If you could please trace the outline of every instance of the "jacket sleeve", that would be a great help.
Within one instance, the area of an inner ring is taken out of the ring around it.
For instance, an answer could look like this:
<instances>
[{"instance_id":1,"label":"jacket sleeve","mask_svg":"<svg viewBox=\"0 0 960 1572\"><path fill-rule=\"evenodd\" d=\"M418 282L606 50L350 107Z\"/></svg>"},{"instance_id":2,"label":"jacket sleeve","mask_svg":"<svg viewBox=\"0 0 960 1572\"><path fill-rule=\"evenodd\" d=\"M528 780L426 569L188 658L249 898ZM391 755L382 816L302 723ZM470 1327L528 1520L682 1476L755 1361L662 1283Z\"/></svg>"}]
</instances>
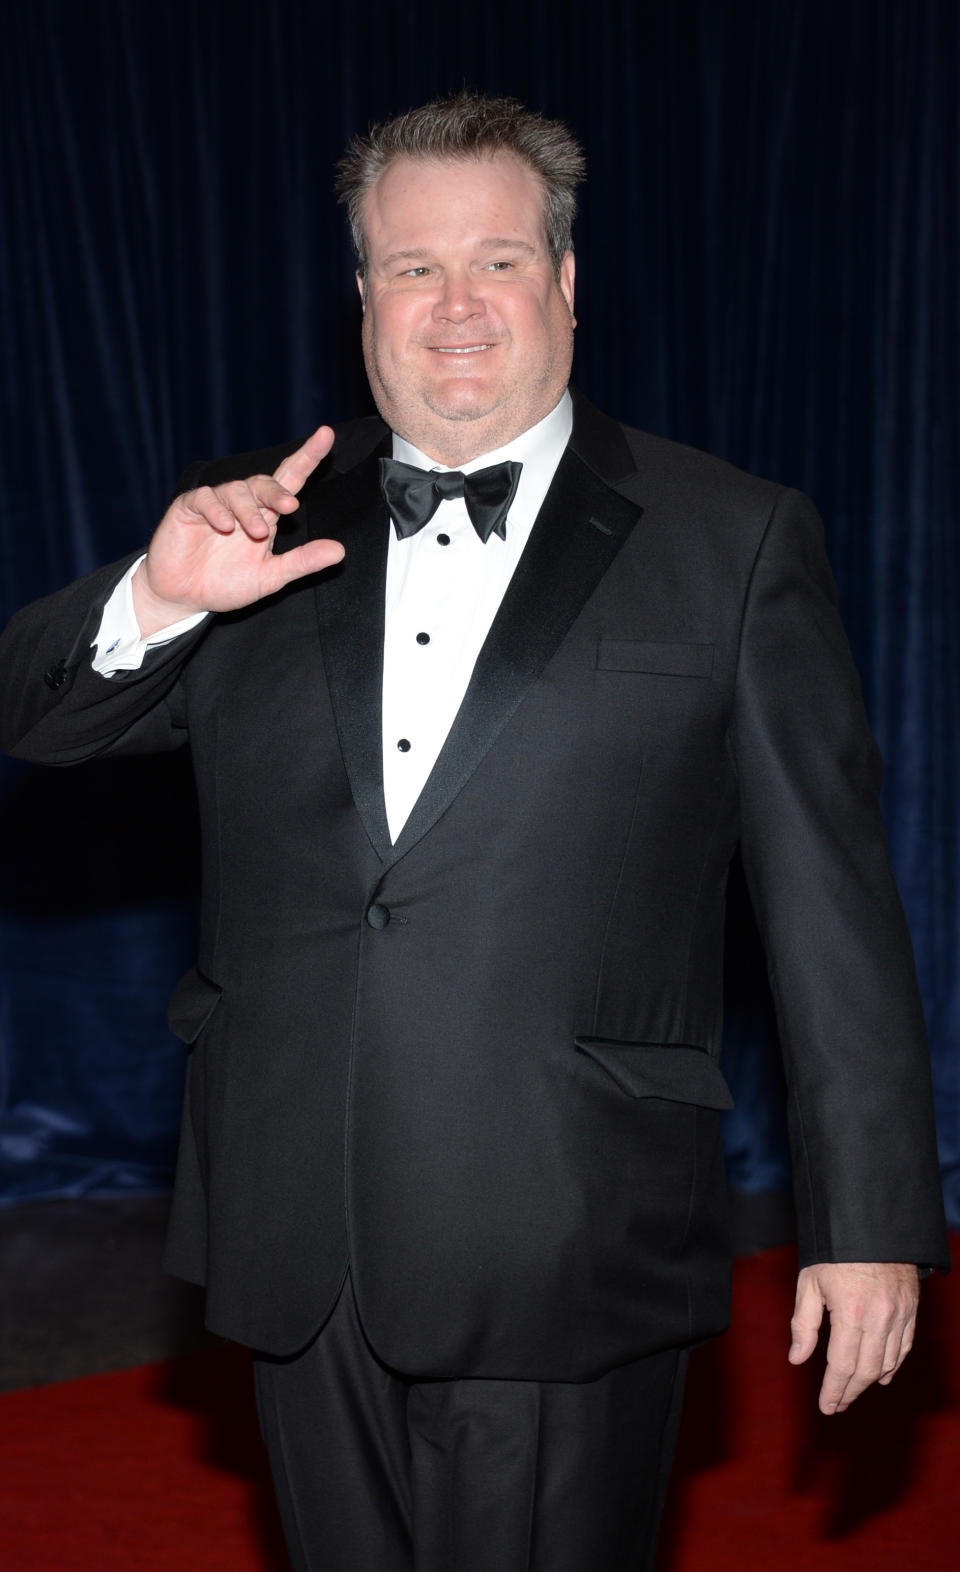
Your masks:
<instances>
[{"instance_id":1,"label":"jacket sleeve","mask_svg":"<svg viewBox=\"0 0 960 1572\"><path fill-rule=\"evenodd\" d=\"M0 638L0 750L31 762L61 765L76 763L105 753L164 751L186 743L186 718L176 688L184 662L206 634L211 619L167 644L148 651L140 670L104 677L92 670L93 644L109 597L140 551L77 580L60 591L32 603L14 615ZM198 484L209 466L201 460L190 465L180 477L175 495Z\"/></svg>"},{"instance_id":2,"label":"jacket sleeve","mask_svg":"<svg viewBox=\"0 0 960 1572\"><path fill-rule=\"evenodd\" d=\"M910 1261L950 1266L937 1161L929 1057L910 939L888 858L879 805L880 757L866 720L857 676L839 617L819 516L805 497L784 491L773 510L755 561L744 610L730 741L740 792L742 855L751 896L765 947L785 1066L801 1265L824 1261Z\"/></svg>"},{"instance_id":3,"label":"jacket sleeve","mask_svg":"<svg viewBox=\"0 0 960 1572\"><path fill-rule=\"evenodd\" d=\"M0 640L0 748L20 759L63 766L110 752L149 752L174 748L186 742L186 719L176 684L185 661L206 632L207 623L148 653L140 670L105 678L92 670L92 647L107 599L137 554L89 574L60 591L26 606L12 618Z\"/></svg>"}]
</instances>

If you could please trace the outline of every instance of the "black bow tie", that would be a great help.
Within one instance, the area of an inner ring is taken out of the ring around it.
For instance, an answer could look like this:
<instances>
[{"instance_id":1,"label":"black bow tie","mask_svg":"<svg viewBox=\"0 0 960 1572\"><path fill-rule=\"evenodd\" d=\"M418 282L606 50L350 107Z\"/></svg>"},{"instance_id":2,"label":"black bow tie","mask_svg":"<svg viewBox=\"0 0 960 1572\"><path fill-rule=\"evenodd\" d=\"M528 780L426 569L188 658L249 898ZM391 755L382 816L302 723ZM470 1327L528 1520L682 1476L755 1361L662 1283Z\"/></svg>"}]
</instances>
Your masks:
<instances>
[{"instance_id":1,"label":"black bow tie","mask_svg":"<svg viewBox=\"0 0 960 1572\"><path fill-rule=\"evenodd\" d=\"M457 471L447 472L427 471L392 459L380 458L381 490L389 509L399 538L405 539L421 530L434 515L442 500L464 497L467 512L480 539L486 543L493 532L505 539L507 514L515 496L522 469L520 461L507 461L465 475Z\"/></svg>"}]
</instances>

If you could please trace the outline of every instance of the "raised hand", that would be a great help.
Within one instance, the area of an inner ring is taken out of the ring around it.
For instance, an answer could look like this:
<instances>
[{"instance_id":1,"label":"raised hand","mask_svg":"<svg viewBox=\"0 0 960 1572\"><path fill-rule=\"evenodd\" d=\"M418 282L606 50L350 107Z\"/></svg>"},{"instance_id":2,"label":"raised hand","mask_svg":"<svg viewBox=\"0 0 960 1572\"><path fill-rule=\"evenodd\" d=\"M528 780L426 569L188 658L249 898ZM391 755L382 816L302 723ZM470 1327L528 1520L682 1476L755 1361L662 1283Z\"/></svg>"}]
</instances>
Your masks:
<instances>
[{"instance_id":1,"label":"raised hand","mask_svg":"<svg viewBox=\"0 0 960 1572\"><path fill-rule=\"evenodd\" d=\"M270 475L258 475L212 487L202 486L176 498L156 529L147 554L133 579L134 608L143 638L199 611L218 612L238 609L273 593L295 579L320 570L341 560L345 550L336 540L314 540L275 556L272 550L278 517L299 507L298 492L332 446L334 435L329 426L321 426Z\"/></svg>"}]
</instances>

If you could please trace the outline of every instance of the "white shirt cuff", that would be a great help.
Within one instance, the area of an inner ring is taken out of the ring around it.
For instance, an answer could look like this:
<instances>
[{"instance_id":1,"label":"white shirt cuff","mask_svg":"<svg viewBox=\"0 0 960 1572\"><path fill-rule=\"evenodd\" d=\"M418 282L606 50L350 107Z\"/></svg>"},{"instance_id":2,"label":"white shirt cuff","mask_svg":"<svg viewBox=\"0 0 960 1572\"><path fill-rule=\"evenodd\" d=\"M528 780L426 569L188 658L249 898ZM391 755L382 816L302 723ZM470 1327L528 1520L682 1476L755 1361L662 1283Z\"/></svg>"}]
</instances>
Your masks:
<instances>
[{"instance_id":1,"label":"white shirt cuff","mask_svg":"<svg viewBox=\"0 0 960 1572\"><path fill-rule=\"evenodd\" d=\"M146 638L142 637L134 609L131 579L147 553L143 553L130 567L115 588L105 606L99 629L92 645L97 650L92 662L93 670L102 676L110 676L120 671L134 671L140 668L147 650L167 643L198 626L209 613L199 612L155 632Z\"/></svg>"}]
</instances>

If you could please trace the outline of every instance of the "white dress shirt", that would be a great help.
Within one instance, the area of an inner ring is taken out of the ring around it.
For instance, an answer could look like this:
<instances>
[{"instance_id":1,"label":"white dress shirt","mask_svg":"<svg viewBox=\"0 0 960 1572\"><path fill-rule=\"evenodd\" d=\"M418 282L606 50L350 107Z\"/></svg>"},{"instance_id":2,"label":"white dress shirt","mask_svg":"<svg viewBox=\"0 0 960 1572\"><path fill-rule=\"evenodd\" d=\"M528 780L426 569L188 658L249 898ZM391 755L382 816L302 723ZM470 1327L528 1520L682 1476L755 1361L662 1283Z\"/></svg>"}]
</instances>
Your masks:
<instances>
[{"instance_id":1,"label":"white dress shirt","mask_svg":"<svg viewBox=\"0 0 960 1572\"><path fill-rule=\"evenodd\" d=\"M506 520L506 540L494 535L484 545L471 525L463 498L442 501L428 526L403 541L390 529L387 566L382 702L383 781L389 833L395 842L434 765L460 707L476 661L528 539L572 430L572 403L568 392L543 420L506 445L458 467L464 475L508 459L522 462L521 477ZM127 571L107 603L95 641L94 669L105 676L140 667L146 651L194 628L207 615L201 612L142 639L134 614L131 580L142 557ZM394 433L393 458L429 470L445 469Z\"/></svg>"}]
</instances>

